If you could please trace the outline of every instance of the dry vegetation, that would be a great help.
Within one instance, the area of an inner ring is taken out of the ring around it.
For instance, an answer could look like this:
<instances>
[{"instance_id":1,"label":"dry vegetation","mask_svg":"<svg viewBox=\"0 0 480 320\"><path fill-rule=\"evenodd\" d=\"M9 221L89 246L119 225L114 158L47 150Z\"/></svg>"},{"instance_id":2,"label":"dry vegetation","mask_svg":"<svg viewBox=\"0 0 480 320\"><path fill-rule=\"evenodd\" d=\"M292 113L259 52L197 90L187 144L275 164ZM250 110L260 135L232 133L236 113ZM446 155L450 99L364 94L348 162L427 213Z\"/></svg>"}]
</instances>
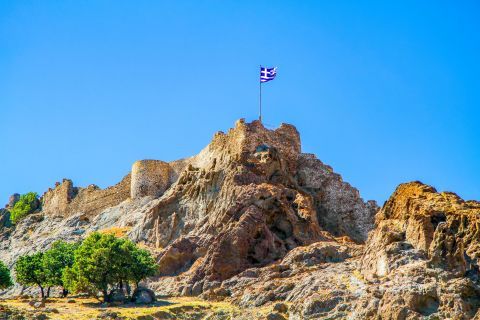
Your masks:
<instances>
[{"instance_id":1,"label":"dry vegetation","mask_svg":"<svg viewBox=\"0 0 480 320\"><path fill-rule=\"evenodd\" d=\"M29 305L29 299L10 299L0 301L0 305L17 311L24 316L24 319L32 319L41 314L48 316L48 319L90 320L99 318L102 313L116 313L119 319L139 319L143 320L166 319L240 319L247 315L245 311L227 302L213 302L187 297L161 299L153 305L122 305L105 307L96 300L89 298L78 298L68 299L56 298L48 299L45 307L37 309ZM1 313L0 314L0 319L3 319ZM106 317L105 319L114 319Z\"/></svg>"}]
</instances>

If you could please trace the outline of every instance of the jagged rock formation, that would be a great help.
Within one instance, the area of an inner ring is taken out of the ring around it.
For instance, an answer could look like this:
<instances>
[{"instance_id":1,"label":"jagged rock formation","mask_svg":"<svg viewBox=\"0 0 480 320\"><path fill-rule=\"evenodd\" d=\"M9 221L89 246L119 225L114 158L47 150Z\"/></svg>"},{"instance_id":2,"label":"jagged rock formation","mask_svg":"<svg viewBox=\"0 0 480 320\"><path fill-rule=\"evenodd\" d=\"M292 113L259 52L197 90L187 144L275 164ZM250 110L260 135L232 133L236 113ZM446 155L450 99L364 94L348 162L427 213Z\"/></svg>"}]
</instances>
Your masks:
<instances>
[{"instance_id":1,"label":"jagged rock formation","mask_svg":"<svg viewBox=\"0 0 480 320\"><path fill-rule=\"evenodd\" d=\"M159 263L165 275L175 275L184 270L189 270L185 286L177 288L187 295L195 286L199 292L212 283L225 280L248 268L264 266L282 258L292 249L337 236L346 236L358 242L364 241L373 224L373 216L376 210L375 202L364 203L359 196L358 191L350 186L312 155L301 154L299 134L293 126L283 125L273 131L265 129L258 121L248 124L239 120L235 127L226 134L220 132L216 134L211 144L197 156L189 159L187 167L165 195L151 203L142 223L138 224L131 232L133 238L165 249L160 256Z\"/></svg>"},{"instance_id":2,"label":"jagged rock formation","mask_svg":"<svg viewBox=\"0 0 480 320\"><path fill-rule=\"evenodd\" d=\"M472 319L480 306L479 267L480 249L480 202L464 201L454 193L444 192L438 194L434 188L418 182L401 184L376 216L376 228L369 236L364 254L361 260L360 269L367 280L382 283L376 289L377 297L374 301L380 309L380 313L388 313L394 318L406 318L421 315L427 316L434 315L442 319Z\"/></svg>"},{"instance_id":3,"label":"jagged rock formation","mask_svg":"<svg viewBox=\"0 0 480 320\"><path fill-rule=\"evenodd\" d=\"M0 256L11 267L20 254L48 248L55 239L75 241L92 231L120 227L131 239L144 245L154 253L161 270L161 276L149 280L149 286L162 294L200 296L207 299L228 300L246 308L259 307L279 301L289 302L280 309L292 319L470 319L476 315L480 318L479 260L480 254L480 202L464 201L452 193L437 193L433 188L417 182L401 185L379 212L375 201L364 202L356 190L313 155L301 153L300 135L292 125L282 124L277 130L267 130L258 120L250 123L240 120L227 133L217 132L211 143L196 156L167 163L155 160L144 160L134 163L131 173L115 186L102 190L97 187L77 188L67 179L42 196L42 212L30 215L14 227L1 227L1 221L8 211L0 215ZM8 293L19 293L18 288Z\"/></svg>"}]
</instances>

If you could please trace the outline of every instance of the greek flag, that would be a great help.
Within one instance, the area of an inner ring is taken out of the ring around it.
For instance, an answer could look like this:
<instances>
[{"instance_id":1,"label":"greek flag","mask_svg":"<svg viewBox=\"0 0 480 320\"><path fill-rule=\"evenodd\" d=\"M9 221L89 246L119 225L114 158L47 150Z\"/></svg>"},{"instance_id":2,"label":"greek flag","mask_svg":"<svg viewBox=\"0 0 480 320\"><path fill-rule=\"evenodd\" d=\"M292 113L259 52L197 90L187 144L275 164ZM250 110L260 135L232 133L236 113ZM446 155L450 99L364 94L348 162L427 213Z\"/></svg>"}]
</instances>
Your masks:
<instances>
[{"instance_id":1,"label":"greek flag","mask_svg":"<svg viewBox=\"0 0 480 320\"><path fill-rule=\"evenodd\" d=\"M276 67L272 68L260 67L260 82L262 83L267 82L272 80L276 77L277 69Z\"/></svg>"}]
</instances>

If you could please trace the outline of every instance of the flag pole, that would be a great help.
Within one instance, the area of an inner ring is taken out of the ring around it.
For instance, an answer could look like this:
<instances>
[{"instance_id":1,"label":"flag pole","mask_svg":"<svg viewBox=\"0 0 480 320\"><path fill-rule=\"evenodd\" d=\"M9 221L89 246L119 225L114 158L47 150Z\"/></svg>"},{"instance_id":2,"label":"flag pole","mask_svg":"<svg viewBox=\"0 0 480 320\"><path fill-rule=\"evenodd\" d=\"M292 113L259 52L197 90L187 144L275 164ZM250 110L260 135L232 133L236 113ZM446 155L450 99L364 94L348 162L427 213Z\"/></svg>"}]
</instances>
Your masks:
<instances>
[{"instance_id":1,"label":"flag pole","mask_svg":"<svg viewBox=\"0 0 480 320\"><path fill-rule=\"evenodd\" d=\"M260 72L259 83L259 118L260 124L262 121L262 94L261 77L261 72ZM261 64L260 66L260 71L261 71Z\"/></svg>"}]
</instances>

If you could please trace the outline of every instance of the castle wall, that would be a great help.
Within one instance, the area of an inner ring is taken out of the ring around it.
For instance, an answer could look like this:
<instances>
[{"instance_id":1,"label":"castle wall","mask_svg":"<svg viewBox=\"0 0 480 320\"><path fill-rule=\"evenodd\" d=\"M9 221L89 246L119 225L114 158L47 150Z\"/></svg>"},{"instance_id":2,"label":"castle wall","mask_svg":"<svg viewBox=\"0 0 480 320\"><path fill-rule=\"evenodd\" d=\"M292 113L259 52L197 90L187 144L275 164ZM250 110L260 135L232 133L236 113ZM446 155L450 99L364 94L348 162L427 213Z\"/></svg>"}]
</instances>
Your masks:
<instances>
[{"instance_id":1,"label":"castle wall","mask_svg":"<svg viewBox=\"0 0 480 320\"><path fill-rule=\"evenodd\" d=\"M93 216L110 207L115 206L129 198L130 194L130 188L131 180L129 174L123 178L121 182L109 188L102 189L95 185L91 185L85 188L80 188L74 187L72 181L68 179L64 179L62 183L57 183L55 189L49 189L42 197L42 211L47 215L59 215L66 216L80 212L82 212L88 216Z\"/></svg>"},{"instance_id":2,"label":"castle wall","mask_svg":"<svg viewBox=\"0 0 480 320\"><path fill-rule=\"evenodd\" d=\"M132 167L131 176L132 174L131 185L131 198L135 199L147 196L157 197L163 194L167 190L171 183L171 176L173 175L173 171L171 167L168 163L158 160L141 160L135 162Z\"/></svg>"}]
</instances>

